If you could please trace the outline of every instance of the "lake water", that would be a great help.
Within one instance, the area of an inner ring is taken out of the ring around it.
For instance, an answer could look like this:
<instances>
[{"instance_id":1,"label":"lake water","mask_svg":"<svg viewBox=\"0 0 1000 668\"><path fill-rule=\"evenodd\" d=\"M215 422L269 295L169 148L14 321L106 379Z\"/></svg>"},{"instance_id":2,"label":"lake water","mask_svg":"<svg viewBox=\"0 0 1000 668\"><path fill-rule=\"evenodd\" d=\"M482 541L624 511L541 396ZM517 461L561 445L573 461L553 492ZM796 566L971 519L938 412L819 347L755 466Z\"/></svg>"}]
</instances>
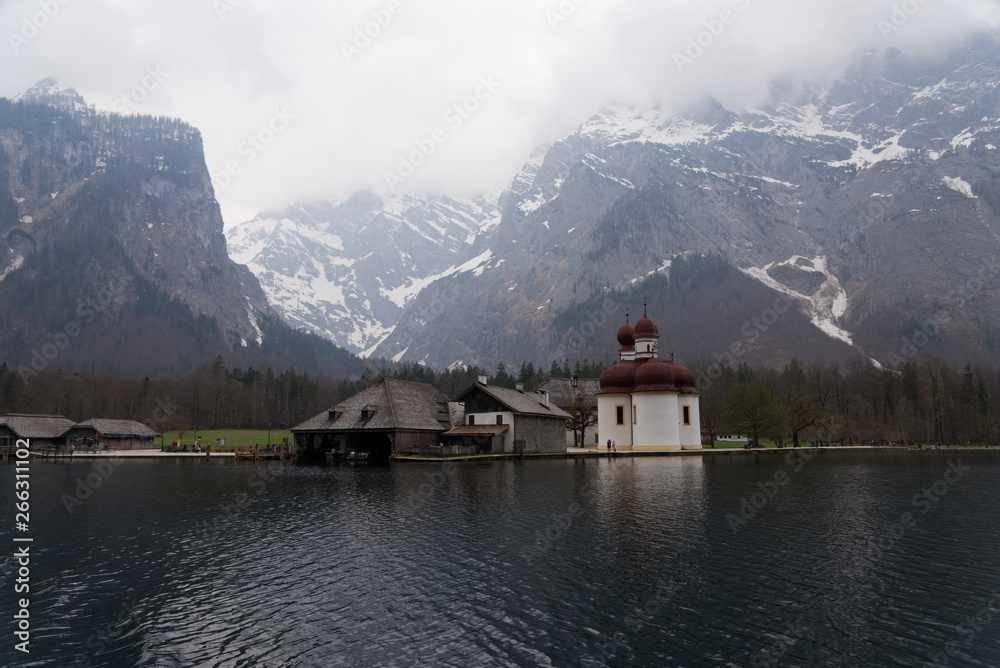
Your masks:
<instances>
[{"instance_id":1,"label":"lake water","mask_svg":"<svg viewBox=\"0 0 1000 668\"><path fill-rule=\"evenodd\" d=\"M1000 666L1000 452L823 451L780 454L441 464L317 467L196 460L150 460L122 462L103 479L89 462L31 463L30 655L15 651L13 466L2 467L4 591L0 601L6 629L0 652L2 666L602 666L856 666ZM88 474L100 487L83 489Z\"/></svg>"}]
</instances>

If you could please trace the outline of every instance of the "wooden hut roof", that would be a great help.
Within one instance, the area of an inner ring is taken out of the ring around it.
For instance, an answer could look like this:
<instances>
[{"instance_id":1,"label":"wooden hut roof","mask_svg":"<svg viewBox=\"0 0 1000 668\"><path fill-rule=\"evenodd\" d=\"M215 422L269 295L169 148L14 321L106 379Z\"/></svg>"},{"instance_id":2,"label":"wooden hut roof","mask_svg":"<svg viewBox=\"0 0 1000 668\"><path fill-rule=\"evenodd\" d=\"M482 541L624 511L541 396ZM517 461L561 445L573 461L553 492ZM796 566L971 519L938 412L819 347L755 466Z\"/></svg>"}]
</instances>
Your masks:
<instances>
[{"instance_id":1,"label":"wooden hut roof","mask_svg":"<svg viewBox=\"0 0 1000 668\"><path fill-rule=\"evenodd\" d=\"M525 392L514 389L486 385L479 383L475 383L459 397L458 401L464 401L466 397L477 391L482 391L493 398L514 413L555 418L569 419L571 416L552 402L550 397L549 405L545 405L542 394L536 391L532 392Z\"/></svg>"},{"instance_id":2,"label":"wooden hut roof","mask_svg":"<svg viewBox=\"0 0 1000 668\"><path fill-rule=\"evenodd\" d=\"M133 420L103 419L96 418L76 424L74 428L92 428L97 432L110 437L135 438L150 438L158 435L158 433L144 424Z\"/></svg>"},{"instance_id":3,"label":"wooden hut roof","mask_svg":"<svg viewBox=\"0 0 1000 668\"><path fill-rule=\"evenodd\" d=\"M401 430L443 432L451 428L452 424L448 403L448 397L431 385L387 378L382 378L375 384L292 429L293 432L352 431L370 430L389 431Z\"/></svg>"},{"instance_id":4,"label":"wooden hut roof","mask_svg":"<svg viewBox=\"0 0 1000 668\"><path fill-rule=\"evenodd\" d=\"M10 414L0 417L0 425L6 426L20 438L34 439L53 439L58 438L65 434L75 424L70 420L62 416Z\"/></svg>"}]
</instances>

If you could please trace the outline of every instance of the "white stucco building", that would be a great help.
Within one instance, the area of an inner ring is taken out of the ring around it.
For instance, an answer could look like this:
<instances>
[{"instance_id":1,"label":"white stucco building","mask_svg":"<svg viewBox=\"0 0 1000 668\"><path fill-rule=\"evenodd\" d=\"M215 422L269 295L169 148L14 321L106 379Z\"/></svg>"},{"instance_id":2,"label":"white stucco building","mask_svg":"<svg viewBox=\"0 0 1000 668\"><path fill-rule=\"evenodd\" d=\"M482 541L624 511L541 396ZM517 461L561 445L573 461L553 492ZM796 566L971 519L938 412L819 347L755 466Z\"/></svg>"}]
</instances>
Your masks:
<instances>
[{"instance_id":1,"label":"white stucco building","mask_svg":"<svg viewBox=\"0 0 1000 668\"><path fill-rule=\"evenodd\" d=\"M605 370L600 379L600 390L598 394L598 427L602 444L612 440L618 450L690 450L701 449L699 398L693 373L687 368L674 362L660 360L658 356L659 329L645 313L633 328L628 322L618 332L620 360Z\"/></svg>"}]
</instances>

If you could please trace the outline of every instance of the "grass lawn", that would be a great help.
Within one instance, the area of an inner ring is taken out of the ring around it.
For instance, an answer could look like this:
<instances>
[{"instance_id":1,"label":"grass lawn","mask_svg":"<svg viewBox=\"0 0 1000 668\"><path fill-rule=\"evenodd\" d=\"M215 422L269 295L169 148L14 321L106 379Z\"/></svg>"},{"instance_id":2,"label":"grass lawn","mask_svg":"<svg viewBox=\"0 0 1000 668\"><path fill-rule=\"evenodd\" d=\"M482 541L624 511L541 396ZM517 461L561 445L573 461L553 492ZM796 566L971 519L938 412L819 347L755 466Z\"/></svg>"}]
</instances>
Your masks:
<instances>
[{"instance_id":1,"label":"grass lawn","mask_svg":"<svg viewBox=\"0 0 1000 668\"><path fill-rule=\"evenodd\" d=\"M200 430L196 433L193 429L184 433L182 442L177 431L163 432L163 443L169 446L174 440L190 445L194 444L197 436L201 437L203 447L211 443L214 449L217 438L225 438L227 449L237 444L243 445L258 443L262 445L267 444L268 430ZM280 443L284 437L292 443L292 433L287 430L270 430L271 443ZM160 446L160 439L156 438L156 445Z\"/></svg>"},{"instance_id":2,"label":"grass lawn","mask_svg":"<svg viewBox=\"0 0 1000 668\"><path fill-rule=\"evenodd\" d=\"M716 449L744 449L745 441L722 441L716 440L714 447ZM765 448L777 449L776 443L772 441L760 441L761 446ZM784 448L791 448L792 446L791 442L787 442ZM703 446L707 449L712 449L711 446ZM804 441L801 445L807 445Z\"/></svg>"},{"instance_id":3,"label":"grass lawn","mask_svg":"<svg viewBox=\"0 0 1000 668\"><path fill-rule=\"evenodd\" d=\"M714 449L743 449L745 441L722 441L716 440ZM762 448L777 449L776 443L772 441L761 441ZM812 447L813 443L810 441L800 441L800 447ZM786 441L784 445L785 450L793 448L791 441ZM704 446L704 449L712 449L712 446ZM838 443L833 445L840 445Z\"/></svg>"}]
</instances>

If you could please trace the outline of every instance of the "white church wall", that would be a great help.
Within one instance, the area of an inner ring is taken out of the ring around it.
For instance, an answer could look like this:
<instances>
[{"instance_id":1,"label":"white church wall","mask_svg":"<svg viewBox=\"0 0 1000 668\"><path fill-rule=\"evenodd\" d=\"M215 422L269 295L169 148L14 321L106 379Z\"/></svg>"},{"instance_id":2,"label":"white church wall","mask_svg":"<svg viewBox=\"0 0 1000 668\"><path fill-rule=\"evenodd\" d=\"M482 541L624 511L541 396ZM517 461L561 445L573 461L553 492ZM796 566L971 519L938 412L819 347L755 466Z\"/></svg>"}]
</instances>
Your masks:
<instances>
[{"instance_id":1,"label":"white church wall","mask_svg":"<svg viewBox=\"0 0 1000 668\"><path fill-rule=\"evenodd\" d=\"M643 392L632 395L636 410L635 441L635 450L681 450L678 417L678 405L675 393L661 392Z\"/></svg>"},{"instance_id":2,"label":"white church wall","mask_svg":"<svg viewBox=\"0 0 1000 668\"><path fill-rule=\"evenodd\" d=\"M702 438L700 424L700 398L696 395L680 395L679 399L680 415L681 419L679 428L680 436L679 442L685 450L692 449L700 449L702 446ZM689 425L683 424L683 410L685 406L689 407Z\"/></svg>"},{"instance_id":3,"label":"white church wall","mask_svg":"<svg viewBox=\"0 0 1000 668\"><path fill-rule=\"evenodd\" d=\"M632 404L630 396L626 394L611 394L598 396L598 427L601 443L604 447L609 439L614 441L617 449L631 449L632 441L632 426L631 422L632 410ZM618 407L622 407L623 424L618 424Z\"/></svg>"}]
</instances>

